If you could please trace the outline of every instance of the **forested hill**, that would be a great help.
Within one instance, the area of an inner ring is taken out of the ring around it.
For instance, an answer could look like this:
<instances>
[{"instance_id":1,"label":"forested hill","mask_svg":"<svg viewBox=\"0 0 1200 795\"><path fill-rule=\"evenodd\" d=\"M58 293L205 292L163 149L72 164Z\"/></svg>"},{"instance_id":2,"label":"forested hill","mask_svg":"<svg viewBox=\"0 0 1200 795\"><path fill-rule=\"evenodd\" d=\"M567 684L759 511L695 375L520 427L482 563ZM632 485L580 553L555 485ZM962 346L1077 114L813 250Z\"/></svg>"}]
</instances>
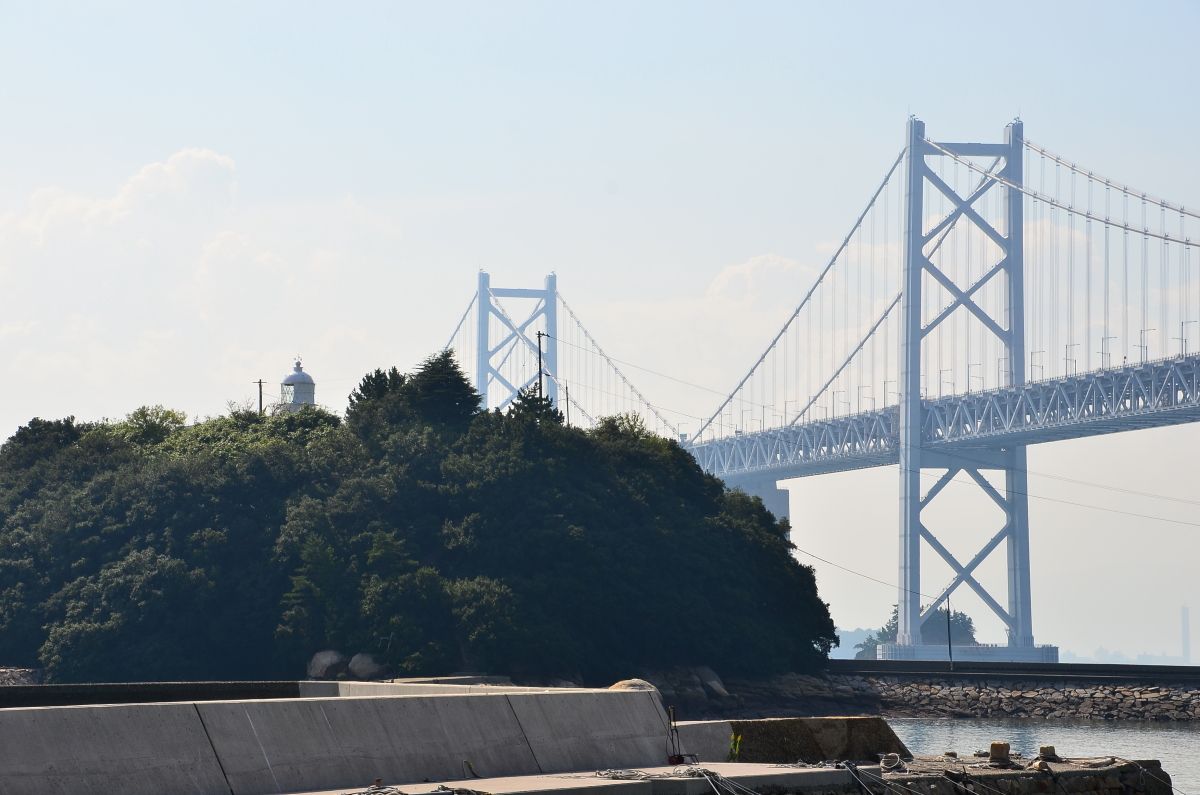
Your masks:
<instances>
[{"instance_id":1,"label":"forested hill","mask_svg":"<svg viewBox=\"0 0 1200 795\"><path fill-rule=\"evenodd\" d=\"M374 652L401 674L478 670L529 676L580 676L596 682L678 664L706 664L733 675L809 669L822 663L835 634L826 606L818 597L812 571L792 559L785 529L759 503L705 475L677 443L650 434L633 418L611 418L589 432L564 426L561 415L532 394L503 414L480 412L478 397L448 352L432 357L411 374L377 371L362 379L344 419L316 408L264 417L247 410L189 425L177 411L143 407L119 422L30 421L0 448L0 665L44 665L52 681L105 681L299 677L310 654L322 648Z\"/></svg>"}]
</instances>

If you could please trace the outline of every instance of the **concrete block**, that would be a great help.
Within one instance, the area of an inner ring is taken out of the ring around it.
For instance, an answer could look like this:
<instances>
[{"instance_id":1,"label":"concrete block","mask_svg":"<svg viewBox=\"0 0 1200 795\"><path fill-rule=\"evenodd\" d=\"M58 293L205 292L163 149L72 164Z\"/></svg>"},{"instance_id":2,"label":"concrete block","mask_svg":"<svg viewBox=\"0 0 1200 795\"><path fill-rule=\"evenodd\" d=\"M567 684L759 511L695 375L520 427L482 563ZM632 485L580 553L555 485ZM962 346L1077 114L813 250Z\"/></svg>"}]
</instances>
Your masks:
<instances>
[{"instance_id":1,"label":"concrete block","mask_svg":"<svg viewBox=\"0 0 1200 795\"><path fill-rule=\"evenodd\" d=\"M50 793L120 793L124 795L161 795L168 792L183 795L230 795L228 787L193 703L17 708L0 710L0 791L6 795L46 795Z\"/></svg>"},{"instance_id":2,"label":"concrete block","mask_svg":"<svg viewBox=\"0 0 1200 795\"><path fill-rule=\"evenodd\" d=\"M756 763L790 763L801 761L812 763L826 760L877 761L882 754L897 753L904 757L912 756L883 718L872 716L858 717L779 718L730 721L704 721L682 722L677 725L684 753L696 753L701 761L726 761L729 755L731 735L738 734L741 738L739 761Z\"/></svg>"},{"instance_id":3,"label":"concrete block","mask_svg":"<svg viewBox=\"0 0 1200 795\"><path fill-rule=\"evenodd\" d=\"M210 702L197 705L234 795L252 795L350 786L380 777L393 783L463 778L470 764L479 775L514 775L540 772L505 695L491 696L432 696L306 699L248 702Z\"/></svg>"},{"instance_id":4,"label":"concrete block","mask_svg":"<svg viewBox=\"0 0 1200 795\"><path fill-rule=\"evenodd\" d=\"M501 684L477 684L402 682L303 681L298 683L299 697L310 698L345 696L433 695L495 694L500 693L532 693L563 692L566 688L526 687ZM594 689L572 688L571 692L586 691L595 693Z\"/></svg>"},{"instance_id":5,"label":"concrete block","mask_svg":"<svg viewBox=\"0 0 1200 795\"><path fill-rule=\"evenodd\" d=\"M541 769L545 773L654 765L666 762L667 717L656 691L619 691L570 691L533 694L511 693L507 697Z\"/></svg>"},{"instance_id":6,"label":"concrete block","mask_svg":"<svg viewBox=\"0 0 1200 795\"><path fill-rule=\"evenodd\" d=\"M682 753L696 755L700 762L725 762L728 758L733 731L730 721L712 720L714 721L686 721L677 723Z\"/></svg>"},{"instance_id":7,"label":"concrete block","mask_svg":"<svg viewBox=\"0 0 1200 795\"><path fill-rule=\"evenodd\" d=\"M804 761L815 761L828 760L877 761L882 754L896 753L903 757L911 757L911 753L882 717L872 716L855 717L818 717L801 719L807 726L812 737L820 748L821 754L819 759L804 759Z\"/></svg>"},{"instance_id":8,"label":"concrete block","mask_svg":"<svg viewBox=\"0 0 1200 795\"><path fill-rule=\"evenodd\" d=\"M520 776L413 784L404 784L402 790L409 795L440 795L439 787L474 790L492 795L652 795L652 785L650 781L624 781L599 778L589 773L579 775L543 776ZM288 795L346 795L346 788L313 792L291 793ZM370 782L357 786L363 790ZM384 785L390 785L385 779Z\"/></svg>"}]
</instances>

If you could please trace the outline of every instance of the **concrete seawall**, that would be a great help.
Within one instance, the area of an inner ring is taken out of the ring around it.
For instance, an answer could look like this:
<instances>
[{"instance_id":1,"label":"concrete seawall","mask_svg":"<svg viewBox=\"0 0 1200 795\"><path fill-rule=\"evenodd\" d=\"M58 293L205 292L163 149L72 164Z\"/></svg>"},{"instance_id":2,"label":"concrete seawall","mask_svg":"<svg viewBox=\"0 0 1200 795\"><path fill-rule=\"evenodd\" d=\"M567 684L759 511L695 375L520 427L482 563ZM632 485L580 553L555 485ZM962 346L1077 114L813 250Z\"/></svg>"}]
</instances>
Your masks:
<instances>
[{"instance_id":1,"label":"concrete seawall","mask_svg":"<svg viewBox=\"0 0 1200 795\"><path fill-rule=\"evenodd\" d=\"M644 689L588 690L432 683L317 683L302 689L329 695L296 698L0 708L0 792L4 795L56 795L74 793L229 795L333 795L362 789L377 779L416 795L463 791L499 795L633 795L695 795L747 786L765 795L841 795L890 789L884 777L908 776L915 795L932 795L946 783L933 758L882 768L872 763L885 753L907 758L907 750L880 717L681 722L676 747L658 692ZM1170 782L1154 763L1145 763L1149 778L1135 764L1112 760L1064 762L1054 775L1073 774L1078 780L1063 791L1109 795L1167 795ZM1023 761L996 772L971 763L971 776L990 775L1005 795L1041 795L1046 792L1045 771L1025 770ZM680 766L673 753L691 754L700 764ZM834 768L823 761L846 760Z\"/></svg>"},{"instance_id":2,"label":"concrete seawall","mask_svg":"<svg viewBox=\"0 0 1200 795\"><path fill-rule=\"evenodd\" d=\"M400 782L543 773L662 762L666 717L655 693L647 691L546 691L536 693L388 696L0 709L0 791L7 795L42 795L49 792L119 792L123 795L160 795L164 792L185 792L200 795L255 795L349 786L379 777Z\"/></svg>"},{"instance_id":3,"label":"concrete seawall","mask_svg":"<svg viewBox=\"0 0 1200 795\"><path fill-rule=\"evenodd\" d=\"M683 750L705 760L715 760L736 757L736 761L754 763L808 762L813 763L828 760L876 760L880 754L896 754L902 757L912 756L908 749L882 718L866 716L862 717L805 717L752 720L698 721L680 722L678 729Z\"/></svg>"},{"instance_id":4,"label":"concrete seawall","mask_svg":"<svg viewBox=\"0 0 1200 795\"><path fill-rule=\"evenodd\" d=\"M8 708L0 710L0 794L21 795L72 792L160 795L165 792L205 795L256 795L359 788L377 778L394 783L573 774L606 769L647 768L667 763L669 721L656 690L547 689L490 685L301 682L300 690L318 697ZM681 750L709 763L727 761L731 736L739 737L742 763L775 760L816 762L828 758L874 761L882 753L905 753L904 747L880 718L849 718L680 724ZM854 781L843 771L805 777L811 795L856 791Z\"/></svg>"}]
</instances>

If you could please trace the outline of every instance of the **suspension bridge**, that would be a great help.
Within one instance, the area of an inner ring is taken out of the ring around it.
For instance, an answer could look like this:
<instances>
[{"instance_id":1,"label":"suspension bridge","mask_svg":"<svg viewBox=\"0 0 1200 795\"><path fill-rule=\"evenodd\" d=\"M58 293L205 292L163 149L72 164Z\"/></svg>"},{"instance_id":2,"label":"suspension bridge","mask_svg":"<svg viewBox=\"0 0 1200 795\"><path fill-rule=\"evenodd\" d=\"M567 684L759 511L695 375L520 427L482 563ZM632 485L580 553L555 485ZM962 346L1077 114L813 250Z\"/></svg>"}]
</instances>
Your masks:
<instances>
[{"instance_id":1,"label":"suspension bridge","mask_svg":"<svg viewBox=\"0 0 1200 795\"><path fill-rule=\"evenodd\" d=\"M1007 628L1008 645L990 650L991 660L1056 661L1057 649L1034 644L1029 573L1029 530L1026 455L1027 445L1200 421L1200 241L1200 212L1107 177L1027 139L1019 119L1006 126L1001 142L944 142L929 137L922 121L912 118L901 150L812 284L799 286L799 302L752 364L690 437L681 434L671 412L651 402L592 336L560 294L553 274L539 289L495 288L481 272L477 291L449 342L463 361L472 363L477 388L491 407L503 408L543 375L548 395L578 424L589 425L608 414L632 412L641 415L649 428L680 440L705 470L761 498L777 515L788 515L787 493L777 481L891 464L900 470L897 643L882 646L884 656L913 659L946 653L920 645L920 628L963 585L973 591ZM980 534L979 551L967 561L956 558L921 518L926 508L961 474L1003 512L999 526ZM998 599L975 576L979 566L1003 545L1007 560L1007 592ZM925 546L948 565L954 576L934 597L924 597L920 567Z\"/></svg>"}]
</instances>

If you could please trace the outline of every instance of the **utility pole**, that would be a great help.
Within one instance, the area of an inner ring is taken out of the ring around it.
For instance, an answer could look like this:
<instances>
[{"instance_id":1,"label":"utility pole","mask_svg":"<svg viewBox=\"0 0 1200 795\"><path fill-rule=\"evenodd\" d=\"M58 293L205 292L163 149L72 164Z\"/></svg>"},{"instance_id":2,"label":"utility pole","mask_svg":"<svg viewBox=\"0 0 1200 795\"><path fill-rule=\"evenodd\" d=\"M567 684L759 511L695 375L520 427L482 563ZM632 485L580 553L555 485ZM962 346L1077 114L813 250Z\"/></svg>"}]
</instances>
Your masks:
<instances>
[{"instance_id":1,"label":"utility pole","mask_svg":"<svg viewBox=\"0 0 1200 795\"><path fill-rule=\"evenodd\" d=\"M951 622L951 610L949 593L947 594L946 601L947 631L947 645L949 665L949 671L954 672L954 663L952 647Z\"/></svg>"},{"instance_id":2,"label":"utility pole","mask_svg":"<svg viewBox=\"0 0 1200 795\"><path fill-rule=\"evenodd\" d=\"M261 416L264 412L263 391L264 380L261 378L255 382L258 386L258 393L259 413Z\"/></svg>"},{"instance_id":3,"label":"utility pole","mask_svg":"<svg viewBox=\"0 0 1200 795\"><path fill-rule=\"evenodd\" d=\"M565 418L566 426L570 428L570 422L569 409L570 405L569 388L566 384L563 385L565 400L564 404L565 412Z\"/></svg>"},{"instance_id":4,"label":"utility pole","mask_svg":"<svg viewBox=\"0 0 1200 795\"><path fill-rule=\"evenodd\" d=\"M545 335L540 329L536 334L537 338L538 356L538 395L539 399L544 397L543 378L543 355L542 340Z\"/></svg>"}]
</instances>

